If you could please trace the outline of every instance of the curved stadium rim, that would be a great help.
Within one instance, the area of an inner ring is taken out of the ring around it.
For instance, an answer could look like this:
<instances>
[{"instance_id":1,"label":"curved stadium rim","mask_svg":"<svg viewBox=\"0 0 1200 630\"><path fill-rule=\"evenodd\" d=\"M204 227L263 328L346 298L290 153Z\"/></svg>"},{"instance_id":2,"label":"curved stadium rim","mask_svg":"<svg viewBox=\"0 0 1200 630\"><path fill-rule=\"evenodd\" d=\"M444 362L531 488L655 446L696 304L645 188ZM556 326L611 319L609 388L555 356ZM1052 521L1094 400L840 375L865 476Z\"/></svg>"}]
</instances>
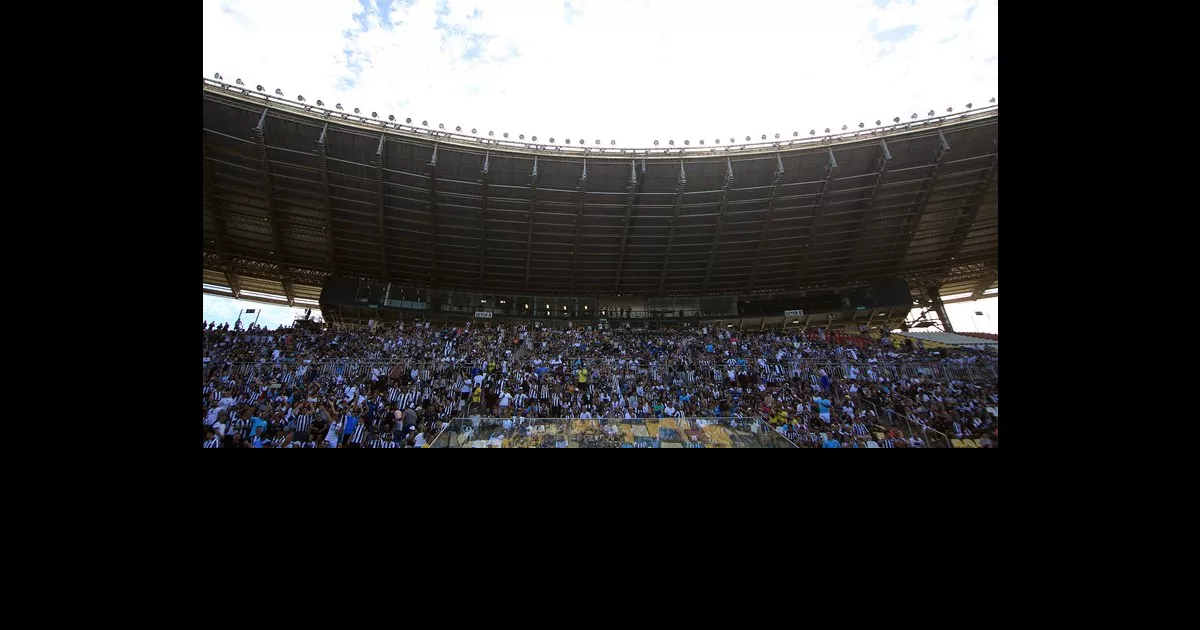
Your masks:
<instances>
[{"instance_id":1,"label":"curved stadium rim","mask_svg":"<svg viewBox=\"0 0 1200 630\"><path fill-rule=\"evenodd\" d=\"M278 111L326 121L330 120L372 132L382 131L406 138L452 144L463 148L502 149L524 154L584 156L615 159L630 158L650 158L711 157L717 155L742 155L829 146L844 143L901 136L928 135L945 126L961 126L963 122L985 121L998 116L998 105L991 104L958 114L951 113L870 128L810 136L721 145L674 147L592 147L507 140L435 129L378 119L301 102L213 79L203 78L204 90L209 93L227 96L250 103L263 104Z\"/></svg>"}]
</instances>

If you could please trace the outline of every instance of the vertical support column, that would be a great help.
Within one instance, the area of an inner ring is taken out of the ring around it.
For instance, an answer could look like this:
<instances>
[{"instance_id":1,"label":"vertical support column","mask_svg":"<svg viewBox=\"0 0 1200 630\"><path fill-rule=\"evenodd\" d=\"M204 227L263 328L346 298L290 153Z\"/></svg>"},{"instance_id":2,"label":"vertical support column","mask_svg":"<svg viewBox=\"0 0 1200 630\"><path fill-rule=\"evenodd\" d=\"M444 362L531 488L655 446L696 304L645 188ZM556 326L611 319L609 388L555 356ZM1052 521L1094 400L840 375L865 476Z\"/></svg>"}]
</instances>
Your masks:
<instances>
[{"instance_id":1,"label":"vertical support column","mask_svg":"<svg viewBox=\"0 0 1200 630\"><path fill-rule=\"evenodd\" d=\"M583 160L582 171L577 189L577 210L575 219L573 248L572 253L571 291L574 292L576 283L578 258L580 245L580 232L582 216L584 209L587 191L587 166L586 159Z\"/></svg>"},{"instance_id":2,"label":"vertical support column","mask_svg":"<svg viewBox=\"0 0 1200 630\"><path fill-rule=\"evenodd\" d=\"M953 333L954 329L946 312L944 303L940 295L940 291L936 285L930 285L926 288L933 307L939 318L944 328L945 332Z\"/></svg>"},{"instance_id":3,"label":"vertical support column","mask_svg":"<svg viewBox=\"0 0 1200 630\"><path fill-rule=\"evenodd\" d=\"M437 245L438 225L438 205L436 168L438 144L435 143L434 148L428 166L429 179L431 202L430 209L431 213L432 245L431 262L429 276L429 282L431 286L435 283L437 263L438 243Z\"/></svg>"},{"instance_id":4,"label":"vertical support column","mask_svg":"<svg viewBox=\"0 0 1200 630\"><path fill-rule=\"evenodd\" d=\"M383 274L384 279L389 278L389 269L387 251L387 233L385 221L385 206L386 198L384 166L386 151L386 134L381 134L376 152L373 161L375 168L377 191L377 207L380 236L380 250Z\"/></svg>"},{"instance_id":5,"label":"vertical support column","mask_svg":"<svg viewBox=\"0 0 1200 630\"><path fill-rule=\"evenodd\" d=\"M723 184L716 214L716 222L709 253L708 263L702 289L703 293L707 294L715 262L717 246L723 229L723 219L728 199L729 193L734 181L734 174L732 169L731 160L727 157L727 171Z\"/></svg>"},{"instance_id":6,"label":"vertical support column","mask_svg":"<svg viewBox=\"0 0 1200 630\"><path fill-rule=\"evenodd\" d=\"M323 128L317 144L316 152L319 159L320 169L320 177L322 185L322 200L325 217L325 226L328 262L333 273L337 275L337 266L335 256L335 249L332 219L331 194L327 152L328 122Z\"/></svg>"},{"instance_id":7,"label":"vertical support column","mask_svg":"<svg viewBox=\"0 0 1200 630\"><path fill-rule=\"evenodd\" d=\"M487 236L487 218L489 186L489 170L490 150L485 153L485 159L480 174L481 193L482 205L479 215L481 223L481 235L479 253L479 282L481 290L486 287L484 272L486 256Z\"/></svg>"},{"instance_id":8,"label":"vertical support column","mask_svg":"<svg viewBox=\"0 0 1200 630\"><path fill-rule=\"evenodd\" d=\"M663 260L663 265L660 275L659 292L660 297L665 294L665 282L672 251L672 247L676 223L686 187L686 174L682 160L680 160L680 170L675 191L675 195L669 227L667 245Z\"/></svg>"},{"instance_id":9,"label":"vertical support column","mask_svg":"<svg viewBox=\"0 0 1200 630\"><path fill-rule=\"evenodd\" d=\"M527 230L526 253L525 286L528 291L531 266L532 240L532 234L534 222L534 209L536 204L538 172L537 169L537 157L535 154L531 176L530 185L530 200L527 212Z\"/></svg>"},{"instance_id":10,"label":"vertical support column","mask_svg":"<svg viewBox=\"0 0 1200 630\"><path fill-rule=\"evenodd\" d=\"M625 260L625 256L633 208L637 195L640 191L641 184L637 176L636 162L631 159L631 173L627 188L627 199L623 222L623 234L619 254L614 293L619 293L621 277ZM645 160L642 160L642 175L641 182L645 181Z\"/></svg>"}]
</instances>

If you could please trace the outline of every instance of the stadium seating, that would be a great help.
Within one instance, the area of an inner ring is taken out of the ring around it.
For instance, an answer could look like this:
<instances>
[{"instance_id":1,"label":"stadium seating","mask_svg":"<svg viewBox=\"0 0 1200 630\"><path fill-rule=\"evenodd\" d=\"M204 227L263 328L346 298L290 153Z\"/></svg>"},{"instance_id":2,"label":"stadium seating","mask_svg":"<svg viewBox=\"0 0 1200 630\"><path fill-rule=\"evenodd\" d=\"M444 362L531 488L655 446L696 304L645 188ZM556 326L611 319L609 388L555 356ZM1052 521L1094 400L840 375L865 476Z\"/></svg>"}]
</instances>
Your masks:
<instances>
[{"instance_id":1,"label":"stadium seating","mask_svg":"<svg viewBox=\"0 0 1200 630\"><path fill-rule=\"evenodd\" d=\"M956 347L907 351L844 333L756 331L717 328L552 330L527 323L443 326L412 322L366 330L281 328L240 330L204 325L203 415L206 447L370 448L463 446L636 447L826 446L830 437L842 447L903 446L977 448L979 437L995 434L998 423L998 358L992 350Z\"/></svg>"}]
</instances>

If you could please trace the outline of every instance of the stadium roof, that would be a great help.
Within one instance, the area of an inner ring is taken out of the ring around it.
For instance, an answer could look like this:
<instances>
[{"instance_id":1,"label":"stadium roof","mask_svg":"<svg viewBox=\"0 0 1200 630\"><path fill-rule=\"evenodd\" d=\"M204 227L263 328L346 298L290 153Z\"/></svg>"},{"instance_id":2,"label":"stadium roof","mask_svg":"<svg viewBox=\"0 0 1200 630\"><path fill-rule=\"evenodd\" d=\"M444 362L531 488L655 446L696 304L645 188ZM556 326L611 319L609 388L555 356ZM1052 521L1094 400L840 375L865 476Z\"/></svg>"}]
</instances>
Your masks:
<instances>
[{"instance_id":1,"label":"stadium roof","mask_svg":"<svg viewBox=\"0 0 1200 630\"><path fill-rule=\"evenodd\" d=\"M913 286L936 284L944 295L966 293L976 296L997 285L998 109L994 106L851 129L736 142L626 148L549 138L507 138L499 132L449 131L419 122L386 121L250 89L205 79L203 92L204 212L204 288L229 286L232 291L287 296L283 303L316 301L324 277L330 273L389 280L410 286L534 294L601 295L611 294L684 295L748 293L857 285L878 277L906 277Z\"/></svg>"}]
</instances>

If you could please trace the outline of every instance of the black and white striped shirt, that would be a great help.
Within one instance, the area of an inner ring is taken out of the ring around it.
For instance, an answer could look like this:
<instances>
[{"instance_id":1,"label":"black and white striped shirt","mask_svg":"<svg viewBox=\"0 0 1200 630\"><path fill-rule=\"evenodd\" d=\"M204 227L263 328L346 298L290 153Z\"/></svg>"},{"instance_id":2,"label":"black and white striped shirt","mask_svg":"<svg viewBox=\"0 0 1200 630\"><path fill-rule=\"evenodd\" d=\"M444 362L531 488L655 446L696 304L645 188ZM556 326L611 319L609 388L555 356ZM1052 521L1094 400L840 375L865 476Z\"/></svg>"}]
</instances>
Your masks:
<instances>
[{"instance_id":1,"label":"black and white striped shirt","mask_svg":"<svg viewBox=\"0 0 1200 630\"><path fill-rule=\"evenodd\" d=\"M312 414L299 414L295 416L295 430L303 432L308 431L312 421Z\"/></svg>"},{"instance_id":2,"label":"black and white striped shirt","mask_svg":"<svg viewBox=\"0 0 1200 630\"><path fill-rule=\"evenodd\" d=\"M890 438L884 438L880 443L881 448L894 448L894 444L895 440Z\"/></svg>"},{"instance_id":3,"label":"black and white striped shirt","mask_svg":"<svg viewBox=\"0 0 1200 630\"><path fill-rule=\"evenodd\" d=\"M387 440L380 438L371 441L370 448L397 448L396 443L392 440Z\"/></svg>"},{"instance_id":4,"label":"black and white striped shirt","mask_svg":"<svg viewBox=\"0 0 1200 630\"><path fill-rule=\"evenodd\" d=\"M359 421L356 425L349 440L349 443L362 444L365 433L365 422Z\"/></svg>"},{"instance_id":5,"label":"black and white striped shirt","mask_svg":"<svg viewBox=\"0 0 1200 630\"><path fill-rule=\"evenodd\" d=\"M215 436L211 439L203 442L203 448L221 448L221 439Z\"/></svg>"}]
</instances>

